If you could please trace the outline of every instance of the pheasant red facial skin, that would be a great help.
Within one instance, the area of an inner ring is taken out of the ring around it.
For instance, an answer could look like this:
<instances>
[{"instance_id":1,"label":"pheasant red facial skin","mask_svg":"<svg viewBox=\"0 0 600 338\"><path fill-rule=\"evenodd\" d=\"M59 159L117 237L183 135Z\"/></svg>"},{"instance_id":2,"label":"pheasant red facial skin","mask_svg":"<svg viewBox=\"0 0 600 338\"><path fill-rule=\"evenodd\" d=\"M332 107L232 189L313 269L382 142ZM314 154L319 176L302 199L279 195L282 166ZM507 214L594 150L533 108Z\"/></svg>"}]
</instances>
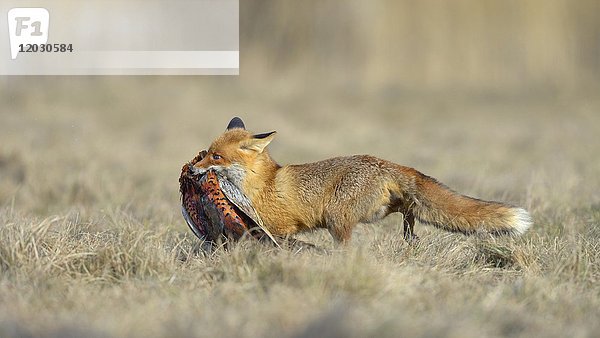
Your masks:
<instances>
[{"instance_id":1,"label":"pheasant red facial skin","mask_svg":"<svg viewBox=\"0 0 600 338\"><path fill-rule=\"evenodd\" d=\"M189 217L188 224L199 238L203 239L207 239L207 230L209 226L207 218L201 203L199 203L203 194L199 185L197 182L197 177L191 176L191 164L185 164L182 169L182 172L179 179L182 202L182 207L185 214Z\"/></svg>"}]
</instances>

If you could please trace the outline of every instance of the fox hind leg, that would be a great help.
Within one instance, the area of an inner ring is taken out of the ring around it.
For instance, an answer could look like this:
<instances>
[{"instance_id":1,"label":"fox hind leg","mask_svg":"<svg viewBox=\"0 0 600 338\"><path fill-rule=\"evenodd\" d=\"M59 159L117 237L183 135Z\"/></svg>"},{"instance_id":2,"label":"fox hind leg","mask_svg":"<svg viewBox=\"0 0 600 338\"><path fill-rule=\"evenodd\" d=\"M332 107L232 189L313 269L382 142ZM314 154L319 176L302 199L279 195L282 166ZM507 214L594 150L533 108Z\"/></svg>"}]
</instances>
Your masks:
<instances>
[{"instance_id":1,"label":"fox hind leg","mask_svg":"<svg viewBox=\"0 0 600 338\"><path fill-rule=\"evenodd\" d=\"M403 215L404 235L404 239L408 242L415 240L418 240L418 236L414 233L414 224L415 218L413 212L408 208L404 210Z\"/></svg>"}]
</instances>

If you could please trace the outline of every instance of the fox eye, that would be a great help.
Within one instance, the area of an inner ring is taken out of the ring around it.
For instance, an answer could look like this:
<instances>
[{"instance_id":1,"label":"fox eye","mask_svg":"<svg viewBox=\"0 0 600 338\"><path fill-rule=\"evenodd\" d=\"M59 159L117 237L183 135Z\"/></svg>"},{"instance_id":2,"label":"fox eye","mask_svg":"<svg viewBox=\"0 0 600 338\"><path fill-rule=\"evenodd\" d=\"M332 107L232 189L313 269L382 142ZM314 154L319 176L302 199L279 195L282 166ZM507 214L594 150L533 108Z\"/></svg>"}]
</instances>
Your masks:
<instances>
[{"instance_id":1,"label":"fox eye","mask_svg":"<svg viewBox=\"0 0 600 338\"><path fill-rule=\"evenodd\" d=\"M212 159L216 161L222 159L222 156L217 154L213 154L212 157Z\"/></svg>"}]
</instances>

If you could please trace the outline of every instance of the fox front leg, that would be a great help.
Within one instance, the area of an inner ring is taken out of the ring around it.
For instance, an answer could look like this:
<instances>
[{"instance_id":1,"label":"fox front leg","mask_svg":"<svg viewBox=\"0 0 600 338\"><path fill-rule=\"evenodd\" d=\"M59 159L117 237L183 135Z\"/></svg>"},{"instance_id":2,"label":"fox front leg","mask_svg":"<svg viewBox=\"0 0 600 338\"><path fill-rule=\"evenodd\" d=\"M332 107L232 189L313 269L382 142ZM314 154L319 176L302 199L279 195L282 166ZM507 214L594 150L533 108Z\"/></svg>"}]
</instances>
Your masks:
<instances>
[{"instance_id":1,"label":"fox front leg","mask_svg":"<svg viewBox=\"0 0 600 338\"><path fill-rule=\"evenodd\" d=\"M352 222L346 219L343 214L337 214L333 213L335 214L330 214L325 217L325 221L326 227L332 236L334 240L337 244L342 244L344 245L349 243L351 239L353 225Z\"/></svg>"}]
</instances>

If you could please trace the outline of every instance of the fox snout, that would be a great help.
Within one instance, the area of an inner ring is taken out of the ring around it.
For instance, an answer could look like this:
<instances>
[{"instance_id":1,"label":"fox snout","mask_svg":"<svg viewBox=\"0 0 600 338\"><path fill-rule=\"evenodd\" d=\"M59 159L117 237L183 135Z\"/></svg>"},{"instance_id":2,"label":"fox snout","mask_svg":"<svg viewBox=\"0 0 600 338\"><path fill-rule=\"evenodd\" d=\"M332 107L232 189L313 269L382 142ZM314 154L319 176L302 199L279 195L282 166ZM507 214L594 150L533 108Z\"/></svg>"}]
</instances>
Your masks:
<instances>
[{"instance_id":1,"label":"fox snout","mask_svg":"<svg viewBox=\"0 0 600 338\"><path fill-rule=\"evenodd\" d=\"M209 170L212 169L218 172L221 172L226 169L225 165L219 163L215 163L215 162L210 156L206 156L205 158L193 165L192 170L195 174L203 174Z\"/></svg>"},{"instance_id":2,"label":"fox snout","mask_svg":"<svg viewBox=\"0 0 600 338\"><path fill-rule=\"evenodd\" d=\"M206 157L200 161L193 165L192 170L195 174L204 174L209 168L211 164L209 162Z\"/></svg>"}]
</instances>

